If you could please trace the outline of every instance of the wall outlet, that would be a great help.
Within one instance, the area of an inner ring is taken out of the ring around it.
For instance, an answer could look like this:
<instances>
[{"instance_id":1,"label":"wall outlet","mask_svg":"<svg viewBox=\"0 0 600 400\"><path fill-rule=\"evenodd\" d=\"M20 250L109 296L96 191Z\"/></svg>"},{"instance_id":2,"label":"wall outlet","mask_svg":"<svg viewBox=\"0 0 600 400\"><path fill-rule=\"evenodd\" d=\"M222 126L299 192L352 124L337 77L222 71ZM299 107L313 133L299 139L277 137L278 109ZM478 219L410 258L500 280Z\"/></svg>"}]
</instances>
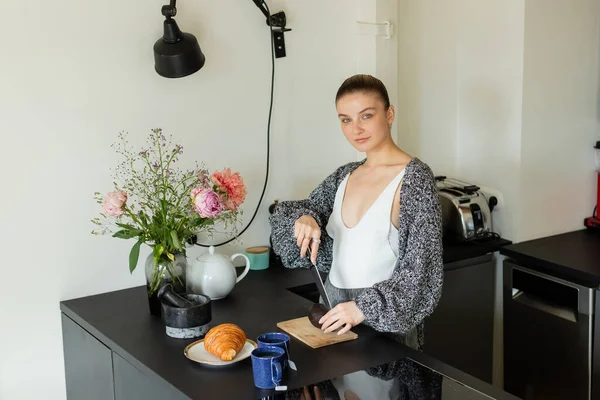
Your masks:
<instances>
[{"instance_id":1,"label":"wall outlet","mask_svg":"<svg viewBox=\"0 0 600 400\"><path fill-rule=\"evenodd\" d=\"M498 202L496 206L494 207L494 211L497 210L502 209L505 205L504 197L503 196L501 192L497 189L486 187L480 185L476 185L480 187L481 191L485 196L488 201L488 205L489 204L489 200L492 196L496 197Z\"/></svg>"}]
</instances>

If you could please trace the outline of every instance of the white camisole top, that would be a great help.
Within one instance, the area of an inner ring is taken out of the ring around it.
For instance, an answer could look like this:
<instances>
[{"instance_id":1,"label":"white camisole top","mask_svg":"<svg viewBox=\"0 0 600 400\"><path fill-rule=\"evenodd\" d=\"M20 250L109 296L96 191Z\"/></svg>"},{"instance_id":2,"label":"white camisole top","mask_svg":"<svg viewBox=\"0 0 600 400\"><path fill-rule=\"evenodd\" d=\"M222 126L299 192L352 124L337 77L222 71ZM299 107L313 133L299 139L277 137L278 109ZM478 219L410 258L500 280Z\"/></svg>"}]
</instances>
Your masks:
<instances>
[{"instance_id":1,"label":"white camisole top","mask_svg":"<svg viewBox=\"0 0 600 400\"><path fill-rule=\"evenodd\" d=\"M398 187L405 173L405 168L391 181L354 227L348 228L342 220L342 206L349 174L343 180L337 190L333 210L326 227L327 234L333 238L333 258L332 265L328 278L335 287L347 289L370 287L374 284L389 279L393 273L398 253L398 231L390 220L393 202Z\"/></svg>"}]
</instances>

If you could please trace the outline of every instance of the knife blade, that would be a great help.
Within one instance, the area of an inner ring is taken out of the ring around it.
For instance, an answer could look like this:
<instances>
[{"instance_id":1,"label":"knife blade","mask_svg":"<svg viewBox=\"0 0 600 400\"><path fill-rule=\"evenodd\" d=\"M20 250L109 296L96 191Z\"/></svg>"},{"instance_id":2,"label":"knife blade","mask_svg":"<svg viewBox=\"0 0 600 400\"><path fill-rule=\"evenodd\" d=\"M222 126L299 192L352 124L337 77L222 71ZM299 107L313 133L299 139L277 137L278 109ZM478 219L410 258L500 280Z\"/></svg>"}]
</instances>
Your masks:
<instances>
[{"instance_id":1,"label":"knife blade","mask_svg":"<svg viewBox=\"0 0 600 400\"><path fill-rule=\"evenodd\" d=\"M315 263L314 264L311 259L311 265L310 269L311 271L318 290L326 306L330 311L331 307L331 303L327 294L322 280ZM311 253L310 248L308 248L307 253L310 259Z\"/></svg>"}]
</instances>

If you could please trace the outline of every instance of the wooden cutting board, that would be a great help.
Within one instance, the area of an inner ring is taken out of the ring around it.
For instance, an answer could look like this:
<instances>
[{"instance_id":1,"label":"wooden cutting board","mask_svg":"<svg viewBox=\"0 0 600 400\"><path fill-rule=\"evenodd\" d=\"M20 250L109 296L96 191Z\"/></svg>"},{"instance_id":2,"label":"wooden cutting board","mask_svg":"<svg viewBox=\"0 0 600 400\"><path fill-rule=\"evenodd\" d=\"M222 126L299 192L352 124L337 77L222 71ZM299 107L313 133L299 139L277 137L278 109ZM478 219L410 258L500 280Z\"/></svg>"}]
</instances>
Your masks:
<instances>
[{"instance_id":1,"label":"wooden cutting board","mask_svg":"<svg viewBox=\"0 0 600 400\"><path fill-rule=\"evenodd\" d=\"M307 316L277 323L278 327L302 342L313 348L318 348L355 339L359 338L357 334L351 331L349 331L340 336L336 332L329 333L325 333L311 324Z\"/></svg>"}]
</instances>

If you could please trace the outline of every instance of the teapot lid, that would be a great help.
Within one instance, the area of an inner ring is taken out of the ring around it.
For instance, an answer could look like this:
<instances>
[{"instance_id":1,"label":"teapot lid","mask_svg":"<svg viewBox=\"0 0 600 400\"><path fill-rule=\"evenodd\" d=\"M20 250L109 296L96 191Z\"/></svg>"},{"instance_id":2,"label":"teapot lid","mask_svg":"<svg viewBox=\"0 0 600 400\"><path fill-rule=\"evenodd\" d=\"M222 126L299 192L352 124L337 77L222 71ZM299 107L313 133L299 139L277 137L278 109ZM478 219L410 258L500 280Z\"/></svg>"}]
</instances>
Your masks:
<instances>
[{"instance_id":1,"label":"teapot lid","mask_svg":"<svg viewBox=\"0 0 600 400\"><path fill-rule=\"evenodd\" d=\"M208 262L221 261L226 258L221 254L215 253L215 247L211 245L209 249L208 253L205 253L197 257L196 260L203 262Z\"/></svg>"}]
</instances>

